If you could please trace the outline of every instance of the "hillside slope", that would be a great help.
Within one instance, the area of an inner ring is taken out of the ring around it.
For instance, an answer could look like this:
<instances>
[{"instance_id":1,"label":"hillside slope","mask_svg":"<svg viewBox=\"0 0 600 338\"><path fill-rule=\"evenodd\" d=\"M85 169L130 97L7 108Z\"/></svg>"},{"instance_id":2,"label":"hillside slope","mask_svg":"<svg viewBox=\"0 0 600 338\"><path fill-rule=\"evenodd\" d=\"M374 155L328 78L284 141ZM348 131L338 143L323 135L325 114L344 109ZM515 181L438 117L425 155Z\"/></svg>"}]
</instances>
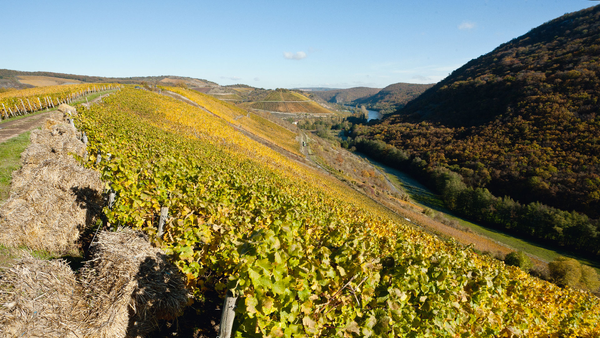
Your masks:
<instances>
[{"instance_id":1,"label":"hillside slope","mask_svg":"<svg viewBox=\"0 0 600 338\"><path fill-rule=\"evenodd\" d=\"M380 88L358 87L346 89L324 90L315 90L310 92L311 95L315 95L321 98L327 102L333 103L344 104L352 104L355 100L367 98L372 96L376 94L381 90Z\"/></svg>"},{"instance_id":2,"label":"hillside slope","mask_svg":"<svg viewBox=\"0 0 600 338\"><path fill-rule=\"evenodd\" d=\"M39 71L32 72L0 69L0 88L12 88L19 89L39 86L58 85L65 83L110 83L133 84L147 83L154 85L164 85L185 84L190 87L207 88L218 87L216 83L210 81L188 77L172 76L156 76L134 77L118 78L120 77L107 77L80 75Z\"/></svg>"},{"instance_id":3,"label":"hillside slope","mask_svg":"<svg viewBox=\"0 0 600 338\"><path fill-rule=\"evenodd\" d=\"M447 168L460 175L462 181L471 188L487 188L496 196L507 195L522 203L540 202L567 211L577 210L593 218L600 218L600 119L597 115L600 105L600 5L563 16L532 30L527 34L501 46L492 52L468 63L380 124L371 128L356 128L355 136L363 135L369 138L382 140L400 149L433 172L434 168ZM575 229L566 230L568 226L559 225L557 219L549 229L523 229L522 232L537 238L561 238ZM511 216L499 216L488 210L473 211L468 213L496 215L481 217L493 223L502 222L506 228L515 228L515 218ZM596 238L598 229L595 222L578 229L585 240ZM582 218L576 224L590 223ZM543 207L534 207L542 212Z\"/></svg>"},{"instance_id":4,"label":"hillside slope","mask_svg":"<svg viewBox=\"0 0 600 338\"><path fill-rule=\"evenodd\" d=\"M406 224L403 220L329 176L298 164L247 138L224 120L204 110L156 93L125 88L78 115L76 123L89 137L89 159L85 164L100 171L116 193L115 205L106 213L109 223L129 226L145 231L156 244L162 246L185 274L198 302L202 303L208 294L224 295L228 289L238 296L235 330L239 336L350 336L354 334L372 336L454 336L489 337L495 335L593 335L600 332L598 300L589 294L558 287L531 277L517 269L449 242L445 242ZM156 234L156 216L162 206L169 206L169 217L162 235ZM111 160L96 163L95 154L112 153ZM211 310L198 306L199 312Z\"/></svg>"}]
</instances>

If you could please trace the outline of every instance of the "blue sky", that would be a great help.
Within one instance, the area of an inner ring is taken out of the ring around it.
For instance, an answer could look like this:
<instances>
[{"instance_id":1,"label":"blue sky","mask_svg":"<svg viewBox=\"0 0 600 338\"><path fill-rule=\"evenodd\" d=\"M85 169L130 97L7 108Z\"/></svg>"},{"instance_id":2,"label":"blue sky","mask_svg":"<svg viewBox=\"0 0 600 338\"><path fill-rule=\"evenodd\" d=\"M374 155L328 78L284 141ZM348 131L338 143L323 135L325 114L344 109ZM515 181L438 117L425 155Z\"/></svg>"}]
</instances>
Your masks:
<instances>
[{"instance_id":1,"label":"blue sky","mask_svg":"<svg viewBox=\"0 0 600 338\"><path fill-rule=\"evenodd\" d=\"M501 0L423 1L414 0L376 1L312 1L152 1L54 1L4 0L0 6L2 17L0 33L0 68L28 71L47 71L76 74L120 77L162 75L187 76L210 80L222 85L242 83L261 88L327 87L346 88L359 86L382 87L398 82L419 83L437 82L468 61L491 51L499 45L526 33L531 29L564 14L596 5L597 1L581 0Z\"/></svg>"}]
</instances>

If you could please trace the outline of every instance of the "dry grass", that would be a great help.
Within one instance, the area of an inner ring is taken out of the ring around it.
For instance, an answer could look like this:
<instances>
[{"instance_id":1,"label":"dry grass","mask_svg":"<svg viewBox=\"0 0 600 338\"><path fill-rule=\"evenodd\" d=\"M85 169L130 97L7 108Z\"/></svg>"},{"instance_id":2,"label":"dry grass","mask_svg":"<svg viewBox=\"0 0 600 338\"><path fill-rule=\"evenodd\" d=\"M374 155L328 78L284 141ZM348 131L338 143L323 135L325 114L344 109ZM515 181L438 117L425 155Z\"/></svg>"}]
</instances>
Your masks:
<instances>
[{"instance_id":1,"label":"dry grass","mask_svg":"<svg viewBox=\"0 0 600 338\"><path fill-rule=\"evenodd\" d=\"M68 84L79 84L83 82L77 80L71 79L67 79L55 77L41 76L17 76L20 83L32 85L37 87L46 86L52 86Z\"/></svg>"},{"instance_id":2,"label":"dry grass","mask_svg":"<svg viewBox=\"0 0 600 338\"><path fill-rule=\"evenodd\" d=\"M83 305L73 296L80 293L80 288L70 267L62 260L47 261L27 256L7 270L2 272L0 280L0 332L3 337L79 337L76 333L71 331L71 327L63 324L72 322L74 318L80 318Z\"/></svg>"}]
</instances>

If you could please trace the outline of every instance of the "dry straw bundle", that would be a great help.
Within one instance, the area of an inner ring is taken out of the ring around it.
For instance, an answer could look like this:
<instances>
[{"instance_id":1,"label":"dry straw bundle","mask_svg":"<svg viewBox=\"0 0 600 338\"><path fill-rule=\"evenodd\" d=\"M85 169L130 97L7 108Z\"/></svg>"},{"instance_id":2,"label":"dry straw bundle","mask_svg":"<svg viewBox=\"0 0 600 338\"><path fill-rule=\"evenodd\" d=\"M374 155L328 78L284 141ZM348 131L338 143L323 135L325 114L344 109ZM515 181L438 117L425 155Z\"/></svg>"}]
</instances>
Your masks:
<instances>
[{"instance_id":1,"label":"dry straw bundle","mask_svg":"<svg viewBox=\"0 0 600 338\"><path fill-rule=\"evenodd\" d=\"M101 232L93 250L93 258L75 275L68 265L61 260L47 261L27 257L11 268L0 274L0 336L5 337L137 337L142 337L156 328L157 319L174 318L183 311L189 296L185 288L183 276L159 249L153 248L143 236L130 230L115 232Z\"/></svg>"},{"instance_id":2,"label":"dry straw bundle","mask_svg":"<svg viewBox=\"0 0 600 338\"><path fill-rule=\"evenodd\" d=\"M142 234L127 230L116 232L102 232L92 250L94 259L86 263L82 271L81 279L88 299L92 299L97 310L90 313L90 321L99 324L111 322L124 323L130 337L143 336L154 329L157 324L157 319L173 319L182 312L188 301L188 295L182 275L160 250L151 246Z\"/></svg>"},{"instance_id":3,"label":"dry straw bundle","mask_svg":"<svg viewBox=\"0 0 600 338\"><path fill-rule=\"evenodd\" d=\"M33 131L31 135L31 144L22 155L22 168L13 173L10 197L0 209L0 243L11 247L23 245L35 250L44 250L54 252L68 252L76 249L76 243L83 228L93 220L95 211L100 210L102 190L104 186L97 172L80 167L70 154L84 156L86 146L76 138L76 129L63 121L62 113L56 113L47 120L43 129Z\"/></svg>"},{"instance_id":4,"label":"dry straw bundle","mask_svg":"<svg viewBox=\"0 0 600 338\"><path fill-rule=\"evenodd\" d=\"M27 256L0 275L0 337L78 337L77 331L72 331L71 325L65 325L80 317L82 306L78 302L79 286L71 269L63 260L46 261Z\"/></svg>"}]
</instances>

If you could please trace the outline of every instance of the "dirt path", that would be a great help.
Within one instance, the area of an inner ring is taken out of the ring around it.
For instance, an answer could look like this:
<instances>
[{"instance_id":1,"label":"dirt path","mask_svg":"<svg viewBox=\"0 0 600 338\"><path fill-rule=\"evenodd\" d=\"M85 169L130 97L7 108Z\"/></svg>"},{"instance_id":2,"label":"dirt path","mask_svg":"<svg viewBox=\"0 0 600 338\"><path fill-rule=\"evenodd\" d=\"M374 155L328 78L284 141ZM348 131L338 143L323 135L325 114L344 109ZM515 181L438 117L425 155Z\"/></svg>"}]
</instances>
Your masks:
<instances>
[{"instance_id":1,"label":"dirt path","mask_svg":"<svg viewBox=\"0 0 600 338\"><path fill-rule=\"evenodd\" d=\"M20 119L0 123L0 143L2 143L25 132L32 130L39 127L43 125L45 120L51 112L45 112L40 114L24 117Z\"/></svg>"}]
</instances>

